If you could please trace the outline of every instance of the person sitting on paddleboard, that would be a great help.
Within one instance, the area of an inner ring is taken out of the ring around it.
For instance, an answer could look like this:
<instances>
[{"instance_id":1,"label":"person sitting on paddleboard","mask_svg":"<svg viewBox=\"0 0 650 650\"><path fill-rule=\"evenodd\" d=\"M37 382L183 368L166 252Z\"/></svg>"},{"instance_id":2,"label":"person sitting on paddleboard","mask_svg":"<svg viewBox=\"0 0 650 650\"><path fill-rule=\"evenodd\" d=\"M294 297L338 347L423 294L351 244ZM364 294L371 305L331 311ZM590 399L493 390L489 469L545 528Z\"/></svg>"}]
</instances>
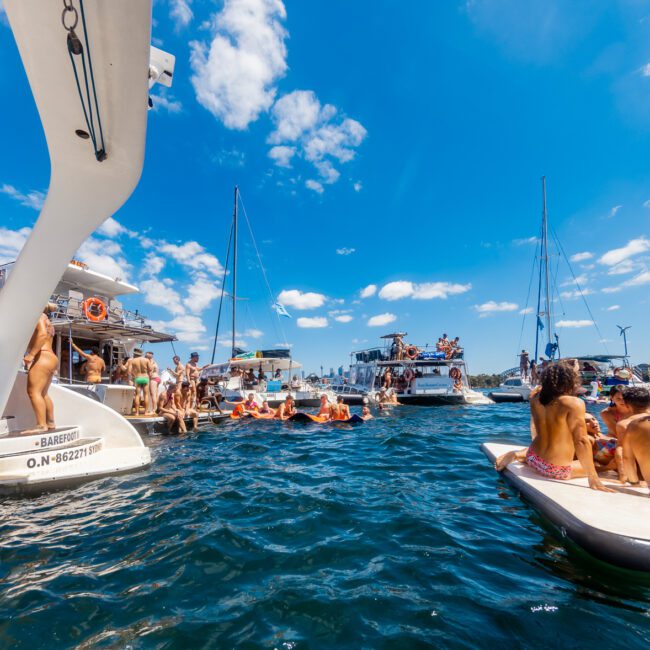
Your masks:
<instances>
[{"instance_id":1,"label":"person sitting on paddleboard","mask_svg":"<svg viewBox=\"0 0 650 650\"><path fill-rule=\"evenodd\" d=\"M547 367L542 378L542 384L540 392L530 398L530 407L536 435L526 452L525 462L537 473L548 478L565 480L587 476L590 489L612 492L610 488L605 487L598 478L594 464L592 448L587 433L585 418L586 411L584 402L574 395L579 384L579 375L573 363L560 362ZM579 459L574 461L574 454ZM497 470L500 464L497 460Z\"/></svg>"},{"instance_id":2,"label":"person sitting on paddleboard","mask_svg":"<svg viewBox=\"0 0 650 650\"><path fill-rule=\"evenodd\" d=\"M349 406L344 403L342 396L338 396L337 401L338 418L336 419L343 420L348 420L351 416Z\"/></svg>"},{"instance_id":3,"label":"person sitting on paddleboard","mask_svg":"<svg viewBox=\"0 0 650 650\"><path fill-rule=\"evenodd\" d=\"M244 403L244 410L247 412L256 412L259 410L259 406L257 404L254 399L254 394L249 392L247 399Z\"/></svg>"},{"instance_id":4,"label":"person sitting on paddleboard","mask_svg":"<svg viewBox=\"0 0 650 650\"><path fill-rule=\"evenodd\" d=\"M328 400L327 395L323 394L320 399L320 406L319 411L317 414L318 417L325 417L329 419L331 416L331 406Z\"/></svg>"},{"instance_id":5,"label":"person sitting on paddleboard","mask_svg":"<svg viewBox=\"0 0 650 650\"><path fill-rule=\"evenodd\" d=\"M285 420L296 414L295 405L293 396L289 394L286 397L285 401L281 403L276 411L275 416L278 419Z\"/></svg>"},{"instance_id":6,"label":"person sitting on paddleboard","mask_svg":"<svg viewBox=\"0 0 650 650\"><path fill-rule=\"evenodd\" d=\"M275 410L269 407L268 401L263 401L262 405L259 410L259 414L264 415L275 415Z\"/></svg>"}]
</instances>

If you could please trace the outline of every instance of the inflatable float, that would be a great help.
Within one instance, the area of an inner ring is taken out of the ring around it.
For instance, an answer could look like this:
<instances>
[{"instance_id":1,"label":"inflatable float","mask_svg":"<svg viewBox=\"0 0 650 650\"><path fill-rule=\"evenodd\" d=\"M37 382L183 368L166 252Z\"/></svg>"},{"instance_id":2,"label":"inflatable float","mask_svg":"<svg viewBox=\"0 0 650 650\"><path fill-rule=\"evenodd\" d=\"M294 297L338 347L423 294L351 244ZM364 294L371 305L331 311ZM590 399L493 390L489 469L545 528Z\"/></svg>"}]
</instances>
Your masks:
<instances>
[{"instance_id":1,"label":"inflatable float","mask_svg":"<svg viewBox=\"0 0 650 650\"><path fill-rule=\"evenodd\" d=\"M298 412L289 418L289 421L296 422L310 423L327 424L343 424L362 423L366 421L360 416L356 414L352 414L350 418L343 420L331 420L324 416L313 415L301 412Z\"/></svg>"},{"instance_id":2,"label":"inflatable float","mask_svg":"<svg viewBox=\"0 0 650 650\"><path fill-rule=\"evenodd\" d=\"M561 532L593 556L610 564L629 569L650 572L650 496L647 488L640 488L604 480L607 486L616 490L613 494L589 489L587 478L566 481L544 478L522 462L512 462L502 473L503 477L520 492L521 496L540 512ZM522 449L521 445L494 443L483 443L481 449L491 462L505 452Z\"/></svg>"}]
</instances>

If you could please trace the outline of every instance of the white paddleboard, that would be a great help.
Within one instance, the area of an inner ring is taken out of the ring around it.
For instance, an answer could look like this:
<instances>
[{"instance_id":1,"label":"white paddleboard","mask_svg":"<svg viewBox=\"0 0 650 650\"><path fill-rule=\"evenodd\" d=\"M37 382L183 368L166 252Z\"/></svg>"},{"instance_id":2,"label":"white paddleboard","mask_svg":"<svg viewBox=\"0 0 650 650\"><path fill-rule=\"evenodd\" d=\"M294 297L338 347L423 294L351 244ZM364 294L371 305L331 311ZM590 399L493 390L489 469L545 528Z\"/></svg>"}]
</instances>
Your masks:
<instances>
[{"instance_id":1,"label":"white paddleboard","mask_svg":"<svg viewBox=\"0 0 650 650\"><path fill-rule=\"evenodd\" d=\"M603 478L603 483L616 491L612 494L589 489L587 478L566 481L544 478L524 463L513 462L504 470L503 475L521 494L528 501L567 536L592 555L611 564L631 569L650 572L650 496L648 488L634 487ZM508 451L522 449L521 445L494 443L484 443L480 447L490 461Z\"/></svg>"}]
</instances>

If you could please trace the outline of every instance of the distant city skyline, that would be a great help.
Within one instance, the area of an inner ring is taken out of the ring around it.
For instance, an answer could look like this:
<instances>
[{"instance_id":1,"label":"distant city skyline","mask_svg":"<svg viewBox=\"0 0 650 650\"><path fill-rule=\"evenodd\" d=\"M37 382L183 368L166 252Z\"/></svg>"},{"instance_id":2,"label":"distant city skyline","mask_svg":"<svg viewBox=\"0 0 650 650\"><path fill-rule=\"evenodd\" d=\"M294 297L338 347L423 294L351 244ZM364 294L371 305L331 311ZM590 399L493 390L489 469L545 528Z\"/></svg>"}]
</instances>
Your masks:
<instances>
[{"instance_id":1,"label":"distant city skyline","mask_svg":"<svg viewBox=\"0 0 650 650\"><path fill-rule=\"evenodd\" d=\"M461 338L471 373L498 372L515 365L522 346L532 352L535 333L535 279L531 275L542 211L540 177L546 175L551 239L560 241L573 269L557 264L554 325L564 355L624 353L618 326L630 326L626 339L633 362L650 361L647 327L650 278L650 171L647 161L650 138L650 11L633 2L592 3L531 0L525 16L516 1L476 0L444 3L308 2L269 0L171 0L154 2L153 44L177 56L173 88L153 90L143 179L127 204L80 247L76 257L97 271L136 284L142 293L124 297L124 304L148 316L155 327L177 333L176 349L184 359L195 350L210 359L236 184L242 193L240 239L238 344L249 349L269 349L288 342L307 373L349 364L351 350L381 345L379 337L393 328L408 332L408 341L432 345L443 332ZM3 149L0 158L0 264L17 257L47 193L49 161L37 111L0 1L0 47L6 84L13 98L1 105ZM233 330L227 317L219 341L217 361L227 358ZM162 359L173 356L170 345L151 346ZM278 317L273 307L278 302L292 317ZM259 268L261 258L269 286Z\"/></svg>"}]
</instances>

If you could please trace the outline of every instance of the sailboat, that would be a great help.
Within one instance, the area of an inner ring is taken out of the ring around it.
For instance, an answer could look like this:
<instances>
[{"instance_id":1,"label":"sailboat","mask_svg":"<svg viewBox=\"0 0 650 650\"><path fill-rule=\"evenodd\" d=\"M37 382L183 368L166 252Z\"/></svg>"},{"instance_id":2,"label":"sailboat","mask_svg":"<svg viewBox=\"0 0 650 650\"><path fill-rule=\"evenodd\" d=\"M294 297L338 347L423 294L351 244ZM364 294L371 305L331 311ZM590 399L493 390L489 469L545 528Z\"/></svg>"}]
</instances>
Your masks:
<instances>
[{"instance_id":1,"label":"sailboat","mask_svg":"<svg viewBox=\"0 0 650 650\"><path fill-rule=\"evenodd\" d=\"M30 0L5 0L3 5L23 62L45 134L51 162L51 180L43 209L0 294L0 492L25 492L52 488L107 475L136 470L151 463L151 454L130 422L111 407L57 384L49 388L58 429L29 434L22 433L34 426L34 414L26 391L27 373L17 370L37 320L78 247L100 225L123 205L136 187L142 173L150 86L163 75L168 86L171 80L170 56L150 48L151 2L126 0L66 2L62 17L61 4Z\"/></svg>"},{"instance_id":2,"label":"sailboat","mask_svg":"<svg viewBox=\"0 0 650 650\"><path fill-rule=\"evenodd\" d=\"M548 233L549 229L546 190L546 176L541 177L542 186L542 220L537 257L539 262L537 290L535 342L533 361L550 362L561 359L560 340L558 334L553 331L554 319L554 290L552 283ZM606 395L612 386L618 384L647 386L640 375L630 364L625 342L625 355L599 354L571 357L579 361L582 385L589 393L588 400L596 400L599 394ZM521 375L519 366L503 372L504 379L499 388L488 394L495 402L507 402L528 401L532 389L530 377ZM577 290L582 298L596 328L598 329L588 304L561 245L557 240L559 252L568 265L575 282Z\"/></svg>"},{"instance_id":3,"label":"sailboat","mask_svg":"<svg viewBox=\"0 0 650 650\"><path fill-rule=\"evenodd\" d=\"M238 301L242 299L238 294L238 242L240 193L237 185L234 190L234 200L233 213L216 328L213 344L211 364L202 370L201 376L214 382L226 400L231 402L245 400L249 394L253 393L258 404L266 401L272 407L277 407L290 393L298 406L319 406L321 394L326 394L331 401L336 401L336 395L330 390L318 390L303 380L300 371L302 367L300 363L293 359L289 345L268 350L245 351L237 345ZM231 288L230 294L232 313L232 333L229 359L221 363L215 363L216 346L218 341L222 310L226 289L226 280L231 253L232 257ZM270 301L279 321L282 308L275 302L267 280ZM265 280L267 276L258 253L258 261Z\"/></svg>"}]
</instances>

